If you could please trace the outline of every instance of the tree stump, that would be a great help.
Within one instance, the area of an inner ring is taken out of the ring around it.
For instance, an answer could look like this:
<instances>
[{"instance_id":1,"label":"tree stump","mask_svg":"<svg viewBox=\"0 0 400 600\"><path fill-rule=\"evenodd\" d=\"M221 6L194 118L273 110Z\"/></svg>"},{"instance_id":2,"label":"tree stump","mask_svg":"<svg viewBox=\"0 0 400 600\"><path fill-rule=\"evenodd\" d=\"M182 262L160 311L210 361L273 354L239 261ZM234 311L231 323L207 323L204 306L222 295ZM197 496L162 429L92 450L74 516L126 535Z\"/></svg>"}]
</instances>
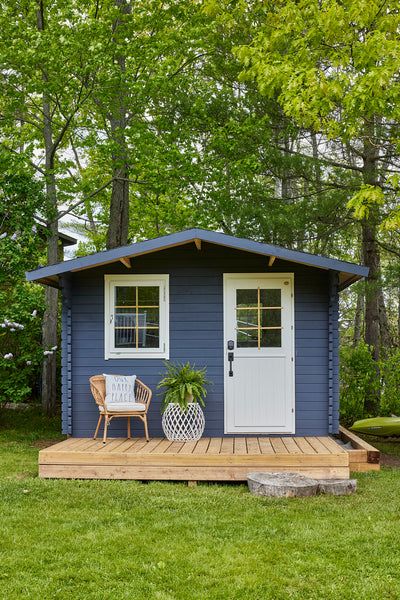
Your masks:
<instances>
[{"instance_id":1,"label":"tree stump","mask_svg":"<svg viewBox=\"0 0 400 600\"><path fill-rule=\"evenodd\" d=\"M357 481L353 479L342 480L338 479L328 479L324 480L318 480L318 494L343 495L349 495L355 493L357 488Z\"/></svg>"},{"instance_id":2,"label":"tree stump","mask_svg":"<svg viewBox=\"0 0 400 600\"><path fill-rule=\"evenodd\" d=\"M318 490L319 485L318 481L293 472L252 472L247 475L249 489L251 493L258 496L275 497L306 497L316 495Z\"/></svg>"}]
</instances>

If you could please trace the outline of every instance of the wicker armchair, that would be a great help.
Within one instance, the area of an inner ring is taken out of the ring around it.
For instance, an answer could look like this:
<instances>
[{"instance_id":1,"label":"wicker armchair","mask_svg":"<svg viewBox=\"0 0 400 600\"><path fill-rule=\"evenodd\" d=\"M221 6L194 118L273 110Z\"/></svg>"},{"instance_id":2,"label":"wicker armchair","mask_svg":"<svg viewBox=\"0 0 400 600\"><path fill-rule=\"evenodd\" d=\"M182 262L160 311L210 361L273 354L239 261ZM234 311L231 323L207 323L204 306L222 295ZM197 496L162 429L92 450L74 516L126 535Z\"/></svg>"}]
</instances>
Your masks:
<instances>
[{"instance_id":1,"label":"wicker armchair","mask_svg":"<svg viewBox=\"0 0 400 600\"><path fill-rule=\"evenodd\" d=\"M135 402L132 409L117 410L113 410L112 405L106 403L106 391L105 378L102 374L90 377L90 388L97 405L100 413L96 429L94 435L94 439L97 439L97 435L100 427L102 418L104 417L104 423L103 444L105 444L107 439L107 432L108 426L111 420L116 417L127 417L127 437L131 438L131 417L136 417L143 421L146 439L149 442L147 419L147 414L152 397L152 393L151 389L138 379L136 379L135 386ZM145 407L135 408L135 404L139 404Z\"/></svg>"}]
</instances>

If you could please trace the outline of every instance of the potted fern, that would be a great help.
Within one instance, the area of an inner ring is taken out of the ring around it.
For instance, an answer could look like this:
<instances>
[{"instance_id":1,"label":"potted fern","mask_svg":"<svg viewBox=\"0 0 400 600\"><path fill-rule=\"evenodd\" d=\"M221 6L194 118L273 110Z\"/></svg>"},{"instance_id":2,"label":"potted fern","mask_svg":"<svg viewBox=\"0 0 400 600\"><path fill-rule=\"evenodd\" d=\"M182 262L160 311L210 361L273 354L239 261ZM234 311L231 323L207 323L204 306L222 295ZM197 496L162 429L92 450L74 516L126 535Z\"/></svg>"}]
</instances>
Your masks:
<instances>
[{"instance_id":1,"label":"potted fern","mask_svg":"<svg viewBox=\"0 0 400 600\"><path fill-rule=\"evenodd\" d=\"M204 414L202 409L205 405L204 400L207 394L206 387L209 383L206 378L206 368L198 369L189 363L173 363L165 362L166 373L157 387L164 390L162 409L162 425L164 433L167 439L173 441L192 441L200 439L203 433L205 424Z\"/></svg>"}]
</instances>

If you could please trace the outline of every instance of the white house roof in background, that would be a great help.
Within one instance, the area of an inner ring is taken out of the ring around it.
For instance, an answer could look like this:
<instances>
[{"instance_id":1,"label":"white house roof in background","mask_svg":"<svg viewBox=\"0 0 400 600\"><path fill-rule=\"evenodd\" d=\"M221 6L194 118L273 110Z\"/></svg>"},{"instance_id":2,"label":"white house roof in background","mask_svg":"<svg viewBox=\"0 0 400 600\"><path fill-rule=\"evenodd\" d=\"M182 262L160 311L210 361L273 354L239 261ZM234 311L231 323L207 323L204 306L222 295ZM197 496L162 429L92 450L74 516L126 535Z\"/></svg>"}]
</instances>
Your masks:
<instances>
[{"instance_id":1,"label":"white house roof in background","mask_svg":"<svg viewBox=\"0 0 400 600\"><path fill-rule=\"evenodd\" d=\"M354 282L367 276L369 271L368 267L319 255L298 251L212 231L195 228L136 243L68 260L52 265L41 267L26 274L27 280L50 285L57 285L58 277L63 274L92 268L129 258L163 250L188 243L197 243L202 242L219 245L234 249L270 257L322 269L335 271L339 273L340 288L342 289Z\"/></svg>"}]
</instances>

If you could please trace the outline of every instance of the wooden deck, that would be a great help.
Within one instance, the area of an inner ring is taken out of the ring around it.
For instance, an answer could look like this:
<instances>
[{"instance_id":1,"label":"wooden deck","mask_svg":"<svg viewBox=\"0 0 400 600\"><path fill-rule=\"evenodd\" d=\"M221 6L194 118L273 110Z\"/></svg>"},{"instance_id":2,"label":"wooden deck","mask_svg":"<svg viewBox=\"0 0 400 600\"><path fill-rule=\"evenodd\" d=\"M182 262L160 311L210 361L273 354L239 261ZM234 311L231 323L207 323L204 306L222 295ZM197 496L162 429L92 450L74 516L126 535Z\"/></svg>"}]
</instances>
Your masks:
<instances>
[{"instance_id":1,"label":"wooden deck","mask_svg":"<svg viewBox=\"0 0 400 600\"><path fill-rule=\"evenodd\" d=\"M349 453L331 437L248 437L203 438L197 442L180 443L153 437L148 443L143 439L110 439L105 445L90 438L71 438L40 451L39 456L39 476L45 478L110 479L207 481L244 481L250 471L293 471L317 478L349 478Z\"/></svg>"},{"instance_id":2,"label":"wooden deck","mask_svg":"<svg viewBox=\"0 0 400 600\"><path fill-rule=\"evenodd\" d=\"M348 450L349 456L349 464L350 472L363 472L380 470L380 451L354 433L341 426L339 429L339 434L342 440L347 443L349 442L352 444L352 448Z\"/></svg>"}]
</instances>

